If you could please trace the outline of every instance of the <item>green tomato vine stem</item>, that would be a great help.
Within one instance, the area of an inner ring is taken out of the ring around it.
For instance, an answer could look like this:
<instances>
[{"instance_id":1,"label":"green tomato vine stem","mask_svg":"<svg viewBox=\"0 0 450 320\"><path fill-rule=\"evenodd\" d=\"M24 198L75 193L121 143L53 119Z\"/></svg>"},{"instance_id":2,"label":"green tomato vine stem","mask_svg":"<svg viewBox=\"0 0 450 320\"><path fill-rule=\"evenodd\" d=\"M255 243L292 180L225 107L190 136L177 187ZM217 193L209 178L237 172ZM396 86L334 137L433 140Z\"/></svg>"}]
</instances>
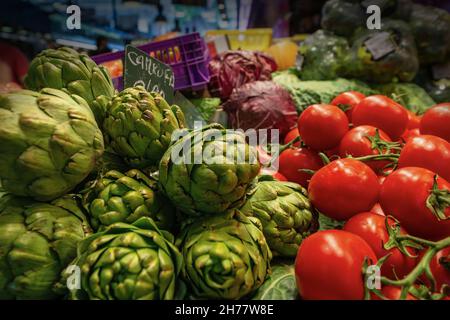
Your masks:
<instances>
[{"instance_id":1,"label":"green tomato vine stem","mask_svg":"<svg viewBox=\"0 0 450 320\"><path fill-rule=\"evenodd\" d=\"M400 151L402 148L400 144L401 143L382 140L379 133L379 129L377 128L374 136L366 135L365 138L369 140L371 144L371 149L374 150L378 151L379 154L392 154L391 151Z\"/></svg>"},{"instance_id":2,"label":"green tomato vine stem","mask_svg":"<svg viewBox=\"0 0 450 320\"><path fill-rule=\"evenodd\" d=\"M399 154L383 154L379 155L371 155L359 157L348 157L359 161L365 162L363 161L380 161L385 160L383 161L389 160L387 161L397 162L399 158Z\"/></svg>"},{"instance_id":3,"label":"green tomato vine stem","mask_svg":"<svg viewBox=\"0 0 450 320\"><path fill-rule=\"evenodd\" d=\"M433 291L435 288L435 281L430 270L430 263L433 257L441 250L445 248L450 246L450 237L445 238L439 241L435 242L419 238L414 236L408 235L403 235L399 236L396 236L396 240L400 243L404 241L411 241L428 247L428 249L425 253L420 261L412 271L406 276L402 279L398 280L393 280L383 276L380 279L382 284L396 286L401 288L401 294L400 299L406 299L408 292L411 288L416 282L420 275L424 274L429 278L431 282L431 287Z\"/></svg>"}]
</instances>

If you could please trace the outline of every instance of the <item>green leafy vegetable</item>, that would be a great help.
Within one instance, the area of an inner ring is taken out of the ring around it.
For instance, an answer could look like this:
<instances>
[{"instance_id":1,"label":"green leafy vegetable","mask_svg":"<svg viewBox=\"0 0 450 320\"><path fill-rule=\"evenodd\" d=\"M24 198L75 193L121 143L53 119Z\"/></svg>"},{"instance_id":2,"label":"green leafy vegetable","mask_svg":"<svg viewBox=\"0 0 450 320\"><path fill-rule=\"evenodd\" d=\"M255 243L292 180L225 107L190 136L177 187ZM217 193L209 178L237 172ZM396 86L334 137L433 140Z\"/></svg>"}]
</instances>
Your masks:
<instances>
[{"instance_id":1,"label":"green leafy vegetable","mask_svg":"<svg viewBox=\"0 0 450 320\"><path fill-rule=\"evenodd\" d=\"M190 100L191 102L196 108L200 113L202 117L204 120L209 122L217 110L221 103L221 102L220 98L195 98L197 99L192 99Z\"/></svg>"},{"instance_id":2,"label":"green leafy vegetable","mask_svg":"<svg viewBox=\"0 0 450 320\"><path fill-rule=\"evenodd\" d=\"M390 83L392 84L381 85L374 87L381 93L388 96L392 98L397 102L408 109L416 113L421 114L425 112L429 108L435 104L435 102L427 93L424 89L415 84L411 83Z\"/></svg>"},{"instance_id":3,"label":"green leafy vegetable","mask_svg":"<svg viewBox=\"0 0 450 320\"><path fill-rule=\"evenodd\" d=\"M297 111L301 112L310 105L320 103L330 103L334 97L343 92L352 90L360 92L366 95L375 94L376 92L363 82L356 80L351 80L340 78L335 80L319 81L302 81L296 77L292 71L273 73L273 81L280 84L289 91L296 105Z\"/></svg>"},{"instance_id":4,"label":"green leafy vegetable","mask_svg":"<svg viewBox=\"0 0 450 320\"><path fill-rule=\"evenodd\" d=\"M325 230L338 229L342 229L343 225L344 225L345 221L338 221L328 217L325 215L321 213L319 213L319 219L318 217L319 223L319 229L320 231Z\"/></svg>"},{"instance_id":5,"label":"green leafy vegetable","mask_svg":"<svg viewBox=\"0 0 450 320\"><path fill-rule=\"evenodd\" d=\"M298 292L296 284L295 273L293 265L282 264L272 265L272 273L271 275L258 290L254 297L251 299L256 300L294 300L298 299Z\"/></svg>"}]
</instances>

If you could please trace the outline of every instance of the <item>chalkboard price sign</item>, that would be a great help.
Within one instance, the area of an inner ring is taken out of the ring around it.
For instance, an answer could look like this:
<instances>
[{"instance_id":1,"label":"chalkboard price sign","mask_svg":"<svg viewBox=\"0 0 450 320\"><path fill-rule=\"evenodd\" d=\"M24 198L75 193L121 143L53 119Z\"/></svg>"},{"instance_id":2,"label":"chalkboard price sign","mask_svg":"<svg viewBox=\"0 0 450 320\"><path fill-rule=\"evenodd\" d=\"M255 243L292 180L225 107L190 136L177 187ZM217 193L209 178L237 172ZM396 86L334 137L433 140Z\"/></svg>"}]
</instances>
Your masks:
<instances>
[{"instance_id":1,"label":"chalkboard price sign","mask_svg":"<svg viewBox=\"0 0 450 320\"><path fill-rule=\"evenodd\" d=\"M372 55L373 60L377 61L387 55L396 50L396 44L391 36L389 32L381 32L375 34L368 39L364 43L365 45Z\"/></svg>"},{"instance_id":2,"label":"chalkboard price sign","mask_svg":"<svg viewBox=\"0 0 450 320\"><path fill-rule=\"evenodd\" d=\"M174 76L171 67L150 56L145 52L132 46L128 45L125 50L124 77L124 88L126 88L140 85L150 92L158 92L164 97L169 104L172 104L174 95Z\"/></svg>"}]
</instances>

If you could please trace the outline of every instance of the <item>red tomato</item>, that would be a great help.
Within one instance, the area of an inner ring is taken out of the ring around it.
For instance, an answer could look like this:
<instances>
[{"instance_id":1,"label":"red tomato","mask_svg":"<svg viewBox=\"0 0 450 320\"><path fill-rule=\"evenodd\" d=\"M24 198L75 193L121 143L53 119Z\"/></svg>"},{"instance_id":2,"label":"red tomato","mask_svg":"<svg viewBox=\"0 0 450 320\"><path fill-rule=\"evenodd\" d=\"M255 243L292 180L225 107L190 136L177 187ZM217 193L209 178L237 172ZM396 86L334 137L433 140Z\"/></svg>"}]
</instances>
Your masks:
<instances>
[{"instance_id":1,"label":"red tomato","mask_svg":"<svg viewBox=\"0 0 450 320\"><path fill-rule=\"evenodd\" d=\"M409 130L408 138L411 137L417 136L421 134L420 131L420 129L418 128L413 129Z\"/></svg>"},{"instance_id":2,"label":"red tomato","mask_svg":"<svg viewBox=\"0 0 450 320\"><path fill-rule=\"evenodd\" d=\"M408 115L408 122L407 129L411 130L412 129L418 129L420 126L421 119L422 117L417 115L413 112L407 109L406 108Z\"/></svg>"},{"instance_id":3,"label":"red tomato","mask_svg":"<svg viewBox=\"0 0 450 320\"><path fill-rule=\"evenodd\" d=\"M334 158L339 158L339 146L336 146L335 148L328 150L324 151L324 152L327 157L331 159L331 158L336 157Z\"/></svg>"},{"instance_id":4,"label":"red tomato","mask_svg":"<svg viewBox=\"0 0 450 320\"><path fill-rule=\"evenodd\" d=\"M381 188L380 195L380 203L384 212L389 214L398 219L403 227L411 234L423 238L431 240L438 240L450 236L450 219L444 220L439 220L435 214L427 207L427 200L432 192L434 180L436 174L424 168L412 167L407 167L395 171L387 177ZM437 179L437 185L440 190L446 190L450 191L450 183L439 177ZM450 207L447 206L444 210L444 214L448 217L450 216Z\"/></svg>"},{"instance_id":5,"label":"red tomato","mask_svg":"<svg viewBox=\"0 0 450 320\"><path fill-rule=\"evenodd\" d=\"M436 105L425 112L420 123L420 129L423 134L428 134L438 136L450 142L450 103L442 103Z\"/></svg>"},{"instance_id":6,"label":"red tomato","mask_svg":"<svg viewBox=\"0 0 450 320\"><path fill-rule=\"evenodd\" d=\"M364 298L364 281L362 270L365 259L369 259L369 264L376 264L376 255L371 248L361 237L345 231L339 230L327 230L315 233L306 238L301 244L299 248L295 263L295 268L297 287L302 298L308 300L352 300Z\"/></svg>"},{"instance_id":7,"label":"red tomato","mask_svg":"<svg viewBox=\"0 0 450 320\"><path fill-rule=\"evenodd\" d=\"M306 148L288 148L281 153L279 157L279 171L288 181L295 182L307 188L312 175L306 172L301 171L301 169L307 169L316 171L322 167L323 163L321 159L315 151L310 150Z\"/></svg>"},{"instance_id":8,"label":"red tomato","mask_svg":"<svg viewBox=\"0 0 450 320\"><path fill-rule=\"evenodd\" d=\"M383 183L386 177L387 176L393 172L393 168L392 167L388 167L388 168L383 169L381 173L380 174L379 172L378 179L381 185Z\"/></svg>"},{"instance_id":9,"label":"red tomato","mask_svg":"<svg viewBox=\"0 0 450 320\"><path fill-rule=\"evenodd\" d=\"M450 265L450 247L446 247L438 252L432 259L430 263L430 268L436 282L436 292L440 292L443 285L445 284L450 286L450 270L448 266ZM429 285L429 281L426 276L422 275L421 279L423 280L425 284ZM419 257L423 257L424 250ZM444 263L446 263L447 267L444 266Z\"/></svg>"},{"instance_id":10,"label":"red tomato","mask_svg":"<svg viewBox=\"0 0 450 320\"><path fill-rule=\"evenodd\" d=\"M386 178L386 176L384 175L378 175L378 180L380 184L381 185L382 185Z\"/></svg>"},{"instance_id":11,"label":"red tomato","mask_svg":"<svg viewBox=\"0 0 450 320\"><path fill-rule=\"evenodd\" d=\"M381 270L382 275L394 280L397 279L396 276L400 279L409 273L416 266L416 258L411 258L402 254L398 248L393 248L389 250L384 249L383 245L390 239L385 224L387 218L372 212L364 212L356 215L349 219L344 225L343 230L359 235L362 238L370 245L379 260L380 259L389 253L391 254L383 264ZM393 219L388 218L389 225L395 224ZM408 251L414 255L418 254L412 249ZM407 233L401 228L403 234Z\"/></svg>"},{"instance_id":12,"label":"red tomato","mask_svg":"<svg viewBox=\"0 0 450 320\"><path fill-rule=\"evenodd\" d=\"M295 128L293 129L287 133L284 139L284 144L288 144L289 142L293 140L299 136L299 132L297 128ZM300 141L299 141L295 143L294 142L293 146L300 147Z\"/></svg>"},{"instance_id":13,"label":"red tomato","mask_svg":"<svg viewBox=\"0 0 450 320\"><path fill-rule=\"evenodd\" d=\"M289 181L283 175L276 171L269 169L270 168L261 167L260 173L258 174L263 175L268 175L273 176L273 178L279 181Z\"/></svg>"},{"instance_id":14,"label":"red tomato","mask_svg":"<svg viewBox=\"0 0 450 320\"><path fill-rule=\"evenodd\" d=\"M286 177L285 177L281 174L278 172L274 172L273 175L274 178L279 181L288 181Z\"/></svg>"},{"instance_id":15,"label":"red tomato","mask_svg":"<svg viewBox=\"0 0 450 320\"><path fill-rule=\"evenodd\" d=\"M372 208L370 211L371 212L377 214L381 216L386 216L384 212L379 203L376 203Z\"/></svg>"},{"instance_id":16,"label":"red tomato","mask_svg":"<svg viewBox=\"0 0 450 320\"><path fill-rule=\"evenodd\" d=\"M405 143L411 138L420 135L420 130L417 128L413 129L409 129L405 130L405 131L400 138L399 141L400 142L404 144Z\"/></svg>"},{"instance_id":17,"label":"red tomato","mask_svg":"<svg viewBox=\"0 0 450 320\"><path fill-rule=\"evenodd\" d=\"M316 172L310 181L308 189L309 197L314 207L327 216L337 220L345 220L360 212L369 211L377 201L380 187L377 177L373 171L365 164L359 161L349 158L336 160L325 166Z\"/></svg>"},{"instance_id":18,"label":"red tomato","mask_svg":"<svg viewBox=\"0 0 450 320\"><path fill-rule=\"evenodd\" d=\"M342 138L348 130L349 122L344 112L336 106L324 104L310 105L306 110L302 112L298 120L298 129L304 143L312 149L319 151L331 149L337 146Z\"/></svg>"},{"instance_id":19,"label":"red tomato","mask_svg":"<svg viewBox=\"0 0 450 320\"><path fill-rule=\"evenodd\" d=\"M382 295L389 300L399 300L401 295L401 290L399 287L393 286L384 286L381 290ZM418 300L418 299L408 292L405 300ZM383 300L375 294L372 293L371 296L373 300Z\"/></svg>"},{"instance_id":20,"label":"red tomato","mask_svg":"<svg viewBox=\"0 0 450 320\"><path fill-rule=\"evenodd\" d=\"M406 109L388 97L380 95L375 95L364 98L359 104L354 107L352 117L354 126L365 125L371 125L383 130L394 141L400 137L407 127L409 119Z\"/></svg>"},{"instance_id":21,"label":"red tomato","mask_svg":"<svg viewBox=\"0 0 450 320\"><path fill-rule=\"evenodd\" d=\"M352 111L355 106L363 99L365 98L365 95L359 92L353 91L347 91L349 92L344 92L335 97L331 102L331 104L339 107L343 110L344 110L348 118L350 124L352 121Z\"/></svg>"},{"instance_id":22,"label":"red tomato","mask_svg":"<svg viewBox=\"0 0 450 320\"><path fill-rule=\"evenodd\" d=\"M350 155L354 157L360 157L372 155L379 155L380 153L385 154L387 150L385 143L389 143L392 142L388 135L381 130L373 126L363 125L364 126L359 126L352 129L345 134L340 143L339 150L340 156L344 158ZM389 161L366 161L365 163L376 172L381 171L384 167L390 163ZM374 138L376 135L378 129L379 142L376 142ZM396 152L393 149L390 153Z\"/></svg>"},{"instance_id":23,"label":"red tomato","mask_svg":"<svg viewBox=\"0 0 450 320\"><path fill-rule=\"evenodd\" d=\"M448 181L450 181L450 143L443 139L432 135L420 135L409 139L401 151L398 163L399 168L406 167L413 167L411 166L426 168L436 173Z\"/></svg>"}]
</instances>

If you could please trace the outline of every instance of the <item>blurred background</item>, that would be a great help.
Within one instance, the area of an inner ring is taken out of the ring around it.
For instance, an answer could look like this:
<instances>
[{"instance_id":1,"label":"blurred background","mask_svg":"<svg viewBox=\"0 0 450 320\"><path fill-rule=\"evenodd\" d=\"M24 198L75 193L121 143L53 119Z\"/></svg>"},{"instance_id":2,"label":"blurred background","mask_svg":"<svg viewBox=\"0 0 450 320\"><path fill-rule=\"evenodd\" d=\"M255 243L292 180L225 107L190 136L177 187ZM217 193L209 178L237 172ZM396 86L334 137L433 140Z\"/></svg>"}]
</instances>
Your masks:
<instances>
[{"instance_id":1,"label":"blurred background","mask_svg":"<svg viewBox=\"0 0 450 320\"><path fill-rule=\"evenodd\" d=\"M0 15L0 83L13 81L20 83L28 68L29 61L44 49L65 46L93 55L123 50L126 44L139 45L153 41L168 39L184 34L197 32L203 37L210 30L245 30L255 28L266 28L264 32L271 32L270 39L271 43L288 38L300 41L321 27L321 13L326 0L141 0L52 0L3 0ZM74 5L80 7L80 29L68 29L67 22L73 12L67 12L68 7ZM413 2L440 8L450 12L450 0L414 0ZM388 2L391 0L373 0L372 2ZM341 17L344 23L347 18Z\"/></svg>"},{"instance_id":2,"label":"blurred background","mask_svg":"<svg viewBox=\"0 0 450 320\"><path fill-rule=\"evenodd\" d=\"M143 43L163 35L169 36L175 32L180 33L199 32L202 36L209 29L223 29L272 28L274 38L313 32L320 27L320 12L325 0L156 0L78 0L72 1L58 0L54 1L40 0L2 0L3 9L0 13L0 39L13 43L22 50L29 59L44 48L65 45L93 52L95 51L122 50L125 44L130 43L136 44ZM69 5L78 5L81 10L81 30L67 30L66 21L69 15L66 11ZM415 2L432 5L450 10L450 1L436 0L424 0Z\"/></svg>"}]
</instances>

